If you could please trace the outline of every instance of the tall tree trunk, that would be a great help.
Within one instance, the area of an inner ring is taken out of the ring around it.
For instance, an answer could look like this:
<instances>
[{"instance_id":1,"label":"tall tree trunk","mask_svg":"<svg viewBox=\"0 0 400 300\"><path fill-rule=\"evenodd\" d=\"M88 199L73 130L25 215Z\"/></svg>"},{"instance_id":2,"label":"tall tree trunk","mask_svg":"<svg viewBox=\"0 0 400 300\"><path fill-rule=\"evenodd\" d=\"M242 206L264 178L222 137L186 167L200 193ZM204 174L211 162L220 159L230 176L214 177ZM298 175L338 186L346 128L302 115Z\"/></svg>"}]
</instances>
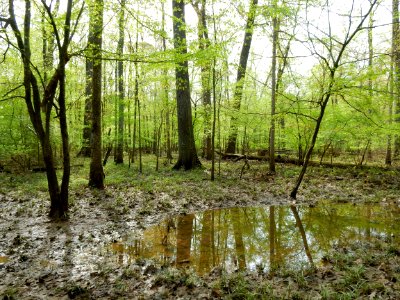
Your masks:
<instances>
[{"instance_id":1,"label":"tall tree trunk","mask_svg":"<svg viewBox=\"0 0 400 300\"><path fill-rule=\"evenodd\" d=\"M135 103L135 128L136 126L136 118L137 120L137 129L138 133L137 136L138 142L139 164L139 171L141 174L143 169L142 160L142 140L141 119L141 109L139 95L139 68L138 63L136 60L134 64L135 68L135 89L134 93ZM138 53L139 35L138 30L139 26L139 22L137 19L136 28L136 35L135 48L135 52Z\"/></svg>"},{"instance_id":2,"label":"tall tree trunk","mask_svg":"<svg viewBox=\"0 0 400 300\"><path fill-rule=\"evenodd\" d=\"M399 49L399 11L399 0L392 0L392 34L391 57L390 87L391 100L390 100L388 109L389 117L389 125L392 124L393 112L393 105L397 106L396 107L396 112L398 109L399 101L397 101L400 95L396 95L399 83L398 71L396 63L396 59L398 55ZM392 135L388 133L387 140L387 146L385 162L386 165L392 165ZM396 157L398 145L396 146L396 139L398 144L398 138L396 134L395 139L395 143L394 156Z\"/></svg>"},{"instance_id":3,"label":"tall tree trunk","mask_svg":"<svg viewBox=\"0 0 400 300\"><path fill-rule=\"evenodd\" d=\"M169 92L168 69L163 67L163 85L164 95L165 117L165 125L166 147L166 156L170 164L172 159L171 139L170 110ZM163 50L165 53L167 49L166 42L166 38L167 34L165 30L165 4L162 0L162 27L163 36L162 38Z\"/></svg>"},{"instance_id":4,"label":"tall tree trunk","mask_svg":"<svg viewBox=\"0 0 400 300\"><path fill-rule=\"evenodd\" d=\"M117 48L117 53L119 60L117 63L117 69L118 91L118 103L119 101L118 110L118 137L116 150L116 154L114 160L118 164L123 163L124 145L124 113L125 107L124 100L125 102L124 85L124 71L123 56L124 41L125 11L125 0L121 0L120 4L121 8L118 25L119 31L119 38Z\"/></svg>"},{"instance_id":5,"label":"tall tree trunk","mask_svg":"<svg viewBox=\"0 0 400 300\"><path fill-rule=\"evenodd\" d=\"M95 0L91 8L92 12L90 22L93 22L93 46L92 44L93 52L93 73L92 86L93 90L92 97L92 143L91 148L92 148L89 178L89 186L100 189L104 189L104 174L102 162L102 135L101 118L102 110L101 112L102 92L102 63L101 59L103 21L103 0Z\"/></svg>"},{"instance_id":6,"label":"tall tree trunk","mask_svg":"<svg viewBox=\"0 0 400 300\"><path fill-rule=\"evenodd\" d=\"M83 123L82 142L82 146L78 156L87 157L91 157L91 139L92 131L91 127L92 121L92 100L93 88L92 84L93 80L93 55L94 33L94 26L93 22L89 22L89 28L87 46L87 56L85 59L85 95L84 118Z\"/></svg>"},{"instance_id":7,"label":"tall tree trunk","mask_svg":"<svg viewBox=\"0 0 400 300\"><path fill-rule=\"evenodd\" d=\"M178 160L172 169L179 169L183 167L186 171L187 170L202 166L198 158L195 146L192 118L192 111L190 97L190 90L188 68L188 62L186 56L187 53L185 19L185 7L184 0L172 0L173 18L174 47L179 56L175 69L176 83L177 114L178 116L178 145L179 155Z\"/></svg>"},{"instance_id":8,"label":"tall tree trunk","mask_svg":"<svg viewBox=\"0 0 400 300\"><path fill-rule=\"evenodd\" d=\"M240 109L244 83L246 73L247 63L250 51L253 33L254 22L256 14L256 9L258 4L258 0L250 0L250 5L245 30L245 34L241 52L240 57L239 65L237 71L237 76L235 88L232 108L235 113L239 113ZM236 149L236 145L238 132L238 115L232 115L231 120L230 129L226 151L228 153L235 153Z\"/></svg>"},{"instance_id":9,"label":"tall tree trunk","mask_svg":"<svg viewBox=\"0 0 400 300\"><path fill-rule=\"evenodd\" d=\"M275 117L276 95L276 76L277 54L278 32L279 28L278 24L278 20L275 14L272 21L273 24L272 49L271 84L271 117L270 124L269 147L269 170L271 173L275 173ZM273 9L277 10L276 9L276 2L274 2Z\"/></svg>"},{"instance_id":10,"label":"tall tree trunk","mask_svg":"<svg viewBox=\"0 0 400 300\"><path fill-rule=\"evenodd\" d=\"M203 156L208 160L212 159L211 140L211 93L210 80L211 76L210 71L210 61L201 62L201 74L202 98L202 102L204 110L204 127L203 150ZM206 4L206 0L195 0L197 1L192 1L192 5L197 15L198 19L198 36L199 50L204 51L208 49L210 45L210 40L208 35L208 31L206 17L206 12L205 8Z\"/></svg>"},{"instance_id":11,"label":"tall tree trunk","mask_svg":"<svg viewBox=\"0 0 400 300\"><path fill-rule=\"evenodd\" d=\"M399 21L400 23L399 14L399 0L393 0L392 3L392 53L393 75L393 93L395 109L395 117L394 119L396 123L400 123L400 30ZM394 159L397 159L400 154L400 136L396 133L394 140Z\"/></svg>"}]
</instances>

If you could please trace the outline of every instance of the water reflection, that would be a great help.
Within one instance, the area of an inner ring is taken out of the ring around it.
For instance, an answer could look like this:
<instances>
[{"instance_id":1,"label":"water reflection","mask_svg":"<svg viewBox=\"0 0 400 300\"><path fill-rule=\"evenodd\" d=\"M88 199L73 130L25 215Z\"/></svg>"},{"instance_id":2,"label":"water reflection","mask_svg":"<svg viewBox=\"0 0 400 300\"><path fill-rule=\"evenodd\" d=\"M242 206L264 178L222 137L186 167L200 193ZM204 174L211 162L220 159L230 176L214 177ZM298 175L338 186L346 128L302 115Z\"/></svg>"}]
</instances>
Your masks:
<instances>
[{"instance_id":1,"label":"water reflection","mask_svg":"<svg viewBox=\"0 0 400 300\"><path fill-rule=\"evenodd\" d=\"M297 269L304 266L313 267L328 250L335 246L344 246L350 242L378 239L391 239L394 244L399 245L400 223L400 209L396 206L365 205L359 206L348 204L321 204L315 207L260 207L230 208L177 216L166 220L160 224L147 229L141 240L131 240L128 235L124 241L112 244L111 248L120 264L130 263L139 258L154 259L165 265L181 267L190 265L201 274L209 273L214 267L219 266L229 271L248 269L252 270L261 269L272 272L279 267Z\"/></svg>"}]
</instances>

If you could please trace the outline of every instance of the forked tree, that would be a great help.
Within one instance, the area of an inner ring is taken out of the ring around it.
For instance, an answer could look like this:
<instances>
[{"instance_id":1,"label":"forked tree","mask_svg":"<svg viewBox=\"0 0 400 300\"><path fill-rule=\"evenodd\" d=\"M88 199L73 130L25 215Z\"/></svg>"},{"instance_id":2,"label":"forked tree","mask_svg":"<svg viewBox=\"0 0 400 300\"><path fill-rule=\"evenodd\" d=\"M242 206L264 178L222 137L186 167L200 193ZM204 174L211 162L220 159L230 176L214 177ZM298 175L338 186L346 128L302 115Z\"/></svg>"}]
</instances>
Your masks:
<instances>
[{"instance_id":1,"label":"forked tree","mask_svg":"<svg viewBox=\"0 0 400 300\"><path fill-rule=\"evenodd\" d=\"M31 47L32 7L31 1L25 0L23 23L23 30L20 29L15 12L15 1L9 0L8 5L8 16L0 18L2 24L6 30L10 27L16 42L9 40L10 45L14 45L18 50L23 68L23 81L24 99L33 128L40 143L47 176L49 196L51 202L49 216L55 219L66 218L68 211L68 195L70 172L70 163L69 142L66 109L66 78L65 67L70 58L68 54L68 48L76 27L71 28L72 0L68 0L62 25L60 29L54 14L51 5L47 5L45 1L40 1L53 32L57 46L58 64L52 71L52 75L46 84L42 81L43 75L38 67L34 65L32 58L33 47ZM61 185L59 184L51 141L51 132L52 122L55 118L59 121L63 159L62 163L63 171ZM74 23L77 24L83 9L83 4ZM3 38L8 39L8 35L4 34Z\"/></svg>"}]
</instances>

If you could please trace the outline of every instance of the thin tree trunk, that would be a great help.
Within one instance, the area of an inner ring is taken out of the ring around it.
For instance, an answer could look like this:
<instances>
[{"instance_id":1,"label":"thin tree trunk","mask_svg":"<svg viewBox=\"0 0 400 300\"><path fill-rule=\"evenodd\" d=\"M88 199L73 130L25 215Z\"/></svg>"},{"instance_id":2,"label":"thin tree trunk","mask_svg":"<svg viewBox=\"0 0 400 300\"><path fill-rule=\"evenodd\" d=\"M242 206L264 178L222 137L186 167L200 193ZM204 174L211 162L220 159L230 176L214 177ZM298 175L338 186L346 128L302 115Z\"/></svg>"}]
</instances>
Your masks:
<instances>
[{"instance_id":1,"label":"thin tree trunk","mask_svg":"<svg viewBox=\"0 0 400 300\"><path fill-rule=\"evenodd\" d=\"M134 64L135 66L135 105L136 105L135 109L137 113L137 115L135 112L135 126L136 124L136 118L137 116L138 123L137 128L138 126L138 141L139 163L139 172L142 173L142 167L143 169L142 162L142 140L141 119L140 101L139 96L139 70L138 63L136 60ZM136 31L135 52L138 53L138 42L139 38L138 31L138 20L136 26Z\"/></svg>"},{"instance_id":2,"label":"thin tree trunk","mask_svg":"<svg viewBox=\"0 0 400 300\"><path fill-rule=\"evenodd\" d=\"M393 74L393 84L395 112L395 122L400 124L400 39L400 28L399 21L400 23L399 14L399 0L393 0L392 3L392 50ZM400 154L400 137L397 133L394 138L394 159L397 159Z\"/></svg>"},{"instance_id":3,"label":"thin tree trunk","mask_svg":"<svg viewBox=\"0 0 400 300\"><path fill-rule=\"evenodd\" d=\"M119 17L118 25L119 31L119 38L117 48L117 53L119 60L117 63L117 70L118 92L118 135L116 151L116 155L114 159L115 163L119 164L123 163L124 145L124 113L125 107L124 79L124 66L122 58L124 45L125 16L125 0L121 0L120 5L121 9Z\"/></svg>"},{"instance_id":4,"label":"thin tree trunk","mask_svg":"<svg viewBox=\"0 0 400 300\"><path fill-rule=\"evenodd\" d=\"M244 82L246 73L247 63L250 51L251 44L252 40L254 23L256 13L256 9L258 4L258 0L250 0L250 5L245 30L245 34L240 57L239 65L237 71L237 75L232 110L233 108L234 113L239 113L241 104L241 100L243 92ZM236 145L238 133L238 115L232 115L231 120L230 129L226 151L226 153L235 153L236 149Z\"/></svg>"},{"instance_id":5,"label":"thin tree trunk","mask_svg":"<svg viewBox=\"0 0 400 300\"><path fill-rule=\"evenodd\" d=\"M269 234L270 254L270 272L272 275L275 271L277 266L276 249L276 229L275 212L275 208L274 206L270 206L269 211Z\"/></svg>"},{"instance_id":6,"label":"thin tree trunk","mask_svg":"<svg viewBox=\"0 0 400 300\"><path fill-rule=\"evenodd\" d=\"M203 150L203 157L209 160L212 158L211 145L211 93L210 80L211 76L210 71L210 62L201 62L201 71L200 78L201 76L202 96L202 102L204 110L204 127ZM198 19L198 34L199 50L204 51L208 49L210 45L210 40L208 35L208 31L206 17L206 12L205 8L206 4L206 0L200 0L192 1L192 5L197 15Z\"/></svg>"},{"instance_id":7,"label":"thin tree trunk","mask_svg":"<svg viewBox=\"0 0 400 300\"><path fill-rule=\"evenodd\" d=\"M271 81L271 116L270 125L269 148L269 171L273 174L276 172L275 167L275 117L276 95L276 72L277 54L278 32L279 29L278 20L276 16L272 20L273 24L272 51L272 59L271 74L272 72ZM274 2L273 8L276 9L276 3Z\"/></svg>"},{"instance_id":8,"label":"thin tree trunk","mask_svg":"<svg viewBox=\"0 0 400 300\"><path fill-rule=\"evenodd\" d=\"M300 234L302 238L303 243L305 252L308 259L312 268L316 268L315 267L310 249L308 243L306 234L300 217L298 211L296 207L292 205L290 207L292 211L296 221L296 225L298 228L300 232Z\"/></svg>"},{"instance_id":9,"label":"thin tree trunk","mask_svg":"<svg viewBox=\"0 0 400 300\"><path fill-rule=\"evenodd\" d=\"M169 92L168 70L167 68L163 68L163 83L164 95L165 117L165 124L166 146L166 156L169 162L170 164L172 159L171 140L171 134L170 115ZM167 49L166 44L165 20L165 4L163 0L162 2L162 29L163 35L162 42L163 46L163 50L165 53Z\"/></svg>"}]
</instances>

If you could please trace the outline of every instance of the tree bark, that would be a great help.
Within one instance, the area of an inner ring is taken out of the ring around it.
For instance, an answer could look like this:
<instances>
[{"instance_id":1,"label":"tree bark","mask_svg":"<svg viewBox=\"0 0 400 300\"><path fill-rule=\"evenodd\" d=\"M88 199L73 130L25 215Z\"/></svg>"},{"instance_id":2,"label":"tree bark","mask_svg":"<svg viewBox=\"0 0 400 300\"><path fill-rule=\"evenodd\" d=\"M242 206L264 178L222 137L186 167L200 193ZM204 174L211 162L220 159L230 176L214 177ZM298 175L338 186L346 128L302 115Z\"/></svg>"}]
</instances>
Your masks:
<instances>
[{"instance_id":1,"label":"tree bark","mask_svg":"<svg viewBox=\"0 0 400 300\"><path fill-rule=\"evenodd\" d=\"M212 159L211 140L211 89L210 85L211 71L211 63L208 61L204 62L201 62L201 74L200 72L202 91L202 102L204 110L204 126L203 149L203 157L208 160ZM204 51L208 49L210 45L210 40L208 35L208 31L206 17L206 12L205 8L206 4L206 0L200 0L192 1L192 5L197 15L198 19L198 36L199 50Z\"/></svg>"},{"instance_id":2,"label":"tree bark","mask_svg":"<svg viewBox=\"0 0 400 300\"><path fill-rule=\"evenodd\" d=\"M243 91L244 81L246 73L247 63L250 51L251 44L252 40L254 23L256 13L256 9L258 4L258 0L251 0L245 29L245 34L241 52L240 57L239 65L237 71L237 76L234 94L233 105L232 107L235 113L239 113ZM238 117L234 115L231 118L230 130L226 152L229 153L235 153L238 131Z\"/></svg>"},{"instance_id":3,"label":"tree bark","mask_svg":"<svg viewBox=\"0 0 400 300\"><path fill-rule=\"evenodd\" d=\"M164 95L165 117L165 127L166 149L166 156L170 164L172 160L171 140L170 109L169 92L168 69L164 67L163 72L163 83ZM166 36L167 34L165 30L165 4L166 3L162 2L162 29L163 35L162 42L163 46L163 50L165 53L167 49L166 42Z\"/></svg>"},{"instance_id":4,"label":"tree bark","mask_svg":"<svg viewBox=\"0 0 400 300\"><path fill-rule=\"evenodd\" d=\"M271 82L271 116L270 125L269 148L269 171L274 174L276 170L275 169L275 117L276 95L276 85L277 87L276 80L277 49L278 37L278 20L276 16L274 16L272 21L273 25L272 47L272 51ZM276 9L276 3L274 3L273 8Z\"/></svg>"},{"instance_id":5,"label":"tree bark","mask_svg":"<svg viewBox=\"0 0 400 300\"><path fill-rule=\"evenodd\" d=\"M192 111L190 97L190 91L187 56L185 13L184 7L185 5L183 0L172 0L173 16L174 48L178 55L178 60L175 67L176 87L177 114L178 118L178 145L179 155L178 160L172 169L178 169L183 168L187 170L202 166L201 165L196 152L193 130L192 115Z\"/></svg>"},{"instance_id":6,"label":"tree bark","mask_svg":"<svg viewBox=\"0 0 400 300\"><path fill-rule=\"evenodd\" d=\"M93 22L89 22L89 28L87 46L87 56L85 59L85 96L84 119L82 137L82 146L78 156L87 157L91 157L91 139L92 131L91 127L92 121L92 100L93 88L92 84L93 80L93 55L94 31Z\"/></svg>"},{"instance_id":7,"label":"tree bark","mask_svg":"<svg viewBox=\"0 0 400 300\"><path fill-rule=\"evenodd\" d=\"M89 178L89 186L100 189L104 189L104 173L102 163L102 137L101 116L102 70L101 52L102 44L103 16L103 0L96 0L91 8L93 10L90 22L93 22L93 72L92 87L93 91L92 96L92 141L91 148L92 148L90 169Z\"/></svg>"},{"instance_id":8,"label":"tree bark","mask_svg":"<svg viewBox=\"0 0 400 300\"><path fill-rule=\"evenodd\" d=\"M124 36L125 16L124 12L125 8L125 0L121 0L120 5L121 5L121 9L119 17L119 22L118 26L119 30L119 38L117 48L117 53L119 60L117 63L117 69L118 91L118 103L119 101L118 110L118 135L116 151L115 159L114 160L117 165L123 163L124 145L124 113L125 107L124 100L125 96L124 89L124 66L122 58L124 45Z\"/></svg>"},{"instance_id":9,"label":"tree bark","mask_svg":"<svg viewBox=\"0 0 400 300\"><path fill-rule=\"evenodd\" d=\"M393 0L392 3L392 53L393 75L393 94L395 109L395 116L394 120L396 123L400 123L400 39L400 28L399 21L400 23L399 14L399 0ZM397 159L400 154L400 137L397 133L394 138L394 151L393 153L394 159Z\"/></svg>"}]
</instances>

